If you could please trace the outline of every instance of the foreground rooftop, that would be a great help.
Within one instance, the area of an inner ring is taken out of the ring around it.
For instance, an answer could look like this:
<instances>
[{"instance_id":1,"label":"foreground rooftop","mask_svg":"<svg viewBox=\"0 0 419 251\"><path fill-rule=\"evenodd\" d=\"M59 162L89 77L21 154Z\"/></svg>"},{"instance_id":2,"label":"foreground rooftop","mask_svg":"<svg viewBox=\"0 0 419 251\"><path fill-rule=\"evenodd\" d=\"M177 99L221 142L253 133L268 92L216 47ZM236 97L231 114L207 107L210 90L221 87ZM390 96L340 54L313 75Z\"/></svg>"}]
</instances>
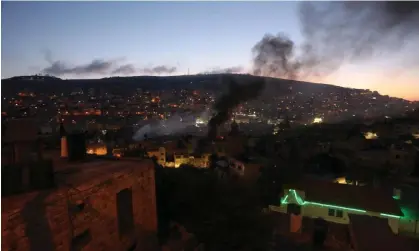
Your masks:
<instances>
[{"instance_id":1,"label":"foreground rooftop","mask_svg":"<svg viewBox=\"0 0 419 251\"><path fill-rule=\"evenodd\" d=\"M2 199L2 217L17 213L25 206L25 204L31 201L39 195L43 194L47 194L45 198L45 203L49 203L66 197L69 189L73 189L77 191L84 191L118 177L130 172L134 169L141 169L145 171L153 170L154 166L152 160L134 160L130 159L126 160L91 159L87 159L83 162L73 163L57 158L53 159L54 167L54 178L56 187L48 190L40 190L9 196Z\"/></svg>"}]
</instances>

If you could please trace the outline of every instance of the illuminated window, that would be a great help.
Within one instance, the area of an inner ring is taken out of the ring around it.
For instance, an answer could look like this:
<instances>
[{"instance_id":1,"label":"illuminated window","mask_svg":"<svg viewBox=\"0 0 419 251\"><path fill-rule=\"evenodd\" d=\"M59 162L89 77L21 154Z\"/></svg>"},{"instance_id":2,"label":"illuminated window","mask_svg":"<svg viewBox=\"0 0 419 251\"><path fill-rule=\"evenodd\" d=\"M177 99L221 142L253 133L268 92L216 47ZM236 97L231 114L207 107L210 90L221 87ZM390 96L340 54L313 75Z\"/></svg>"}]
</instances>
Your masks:
<instances>
[{"instance_id":1,"label":"illuminated window","mask_svg":"<svg viewBox=\"0 0 419 251\"><path fill-rule=\"evenodd\" d=\"M343 211L341 210L336 210L336 217L342 218L343 216Z\"/></svg>"}]
</instances>

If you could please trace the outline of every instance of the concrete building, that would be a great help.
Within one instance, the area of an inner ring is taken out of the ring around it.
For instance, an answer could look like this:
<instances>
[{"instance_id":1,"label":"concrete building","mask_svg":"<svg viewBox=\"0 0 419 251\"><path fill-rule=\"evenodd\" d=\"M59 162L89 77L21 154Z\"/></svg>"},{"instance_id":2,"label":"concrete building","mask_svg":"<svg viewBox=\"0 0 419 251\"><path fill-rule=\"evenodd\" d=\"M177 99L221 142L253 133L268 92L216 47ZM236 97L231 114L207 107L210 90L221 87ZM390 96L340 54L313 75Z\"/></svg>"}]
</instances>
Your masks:
<instances>
[{"instance_id":1,"label":"concrete building","mask_svg":"<svg viewBox=\"0 0 419 251\"><path fill-rule=\"evenodd\" d=\"M384 147L380 149L367 149L360 151L355 152L353 158L364 165L365 167L369 167L373 170L377 170L385 168L388 168L390 172L399 174L408 175L414 171L416 156L416 152L414 148L410 145L398 146L393 144L388 147Z\"/></svg>"},{"instance_id":2,"label":"concrete building","mask_svg":"<svg viewBox=\"0 0 419 251\"><path fill-rule=\"evenodd\" d=\"M260 175L260 170L262 166L260 163L249 161L240 160L233 158L231 158L227 157L226 159L217 161L217 164L220 174L221 177L224 177L223 172L225 172L224 170L228 169L229 171L229 176L233 176L238 178L242 181L249 182L253 182L257 181Z\"/></svg>"},{"instance_id":3,"label":"concrete building","mask_svg":"<svg viewBox=\"0 0 419 251\"><path fill-rule=\"evenodd\" d=\"M156 250L157 219L154 165L151 160L134 161L130 160L100 160L82 155L83 159L71 163L69 159L60 157L62 152L67 156L72 157L67 148L54 152L42 151L42 146L37 143L37 138L34 130L29 130L27 121L19 121L7 130L5 136L9 145L14 146L14 151L10 152L12 160L2 167L2 250L13 250L17 251L38 250L50 251L59 250ZM15 135L11 129L27 129Z\"/></svg>"},{"instance_id":4,"label":"concrete building","mask_svg":"<svg viewBox=\"0 0 419 251\"><path fill-rule=\"evenodd\" d=\"M80 164L70 164L61 160L54 161L56 189L37 191L2 198L2 250L128 250L154 250L156 243L157 222L154 171L154 167L152 161L90 161Z\"/></svg>"},{"instance_id":5,"label":"concrete building","mask_svg":"<svg viewBox=\"0 0 419 251\"><path fill-rule=\"evenodd\" d=\"M207 168L209 165L209 158L210 154L206 153L202 154L190 154L189 155L187 151L178 151L174 153L174 167L177 168L181 166L182 165L190 165L199 168ZM172 166L173 164L168 163L168 166Z\"/></svg>"},{"instance_id":6,"label":"concrete building","mask_svg":"<svg viewBox=\"0 0 419 251\"><path fill-rule=\"evenodd\" d=\"M386 220L392 231L396 234L399 232L399 224L400 220L404 215L397 203L392 197L392 195L370 187L345 185L317 180L311 179L304 179L296 183L288 186L284 190L280 205L278 206L270 206L270 210L288 214L292 219L291 227L296 232L302 231L302 217L317 218L321 218L329 222L341 224L350 224L350 219L349 214L366 215L381 218Z\"/></svg>"},{"instance_id":7,"label":"concrete building","mask_svg":"<svg viewBox=\"0 0 419 251\"><path fill-rule=\"evenodd\" d=\"M107 155L108 154L107 150L107 145L104 143L95 143L93 144L88 144L87 149L87 154L93 154L101 156Z\"/></svg>"},{"instance_id":8,"label":"concrete building","mask_svg":"<svg viewBox=\"0 0 419 251\"><path fill-rule=\"evenodd\" d=\"M150 148L147 152L149 157L155 157L157 159L157 163L160 165L165 166L166 164L166 151L164 147L160 147L156 148Z\"/></svg>"},{"instance_id":9,"label":"concrete building","mask_svg":"<svg viewBox=\"0 0 419 251\"><path fill-rule=\"evenodd\" d=\"M385 219L363 215L350 214L349 232L351 248L355 251L372 251L370 250L391 251L395 250L402 251L412 251L419 250L419 241L394 234L389 227Z\"/></svg>"}]
</instances>

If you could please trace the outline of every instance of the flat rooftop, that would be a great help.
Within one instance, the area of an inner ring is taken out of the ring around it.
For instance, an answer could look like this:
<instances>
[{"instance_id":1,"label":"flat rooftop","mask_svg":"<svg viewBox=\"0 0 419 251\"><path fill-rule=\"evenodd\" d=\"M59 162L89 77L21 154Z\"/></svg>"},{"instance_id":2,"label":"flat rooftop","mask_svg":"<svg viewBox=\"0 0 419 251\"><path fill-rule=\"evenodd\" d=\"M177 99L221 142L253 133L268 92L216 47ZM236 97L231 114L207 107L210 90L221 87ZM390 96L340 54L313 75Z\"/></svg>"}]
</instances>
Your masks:
<instances>
[{"instance_id":1,"label":"flat rooftop","mask_svg":"<svg viewBox=\"0 0 419 251\"><path fill-rule=\"evenodd\" d=\"M396 201L392 198L392 194L387 190L375 188L367 186L357 186L340 184L312 178L305 177L292 184L285 185L286 188L305 191L306 199L309 201L358 209L365 210L373 212L391 214L400 216L404 216Z\"/></svg>"},{"instance_id":2,"label":"flat rooftop","mask_svg":"<svg viewBox=\"0 0 419 251\"><path fill-rule=\"evenodd\" d=\"M350 224L349 226L351 235L356 251L396 251L412 251L419 250L419 246L417 240L405 238L405 237L395 235L391 230L386 219L379 218L365 215L356 215L350 214Z\"/></svg>"},{"instance_id":3,"label":"flat rooftop","mask_svg":"<svg viewBox=\"0 0 419 251\"><path fill-rule=\"evenodd\" d=\"M54 201L67 197L67 192L69 188L78 191L84 191L107 181L118 177L139 168L145 171L154 170L154 163L150 160L117 160L95 159L88 159L84 162L76 163L72 163L65 160L57 159L53 159L54 167L54 176L56 187L52 189L35 191L6 197L2 199L1 208L2 206L2 217L18 213L27 203L40 196L44 199L44 203L51 203Z\"/></svg>"}]
</instances>

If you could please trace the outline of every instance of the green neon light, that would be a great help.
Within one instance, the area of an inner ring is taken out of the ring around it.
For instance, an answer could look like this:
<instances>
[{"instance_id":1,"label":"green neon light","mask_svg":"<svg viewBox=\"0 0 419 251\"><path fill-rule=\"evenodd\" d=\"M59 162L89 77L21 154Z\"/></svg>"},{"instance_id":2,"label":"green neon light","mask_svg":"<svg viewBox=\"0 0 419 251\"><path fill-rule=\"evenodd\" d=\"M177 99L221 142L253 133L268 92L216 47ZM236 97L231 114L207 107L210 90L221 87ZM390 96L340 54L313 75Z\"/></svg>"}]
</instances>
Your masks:
<instances>
[{"instance_id":1,"label":"green neon light","mask_svg":"<svg viewBox=\"0 0 419 251\"><path fill-rule=\"evenodd\" d=\"M398 218L399 220L400 216L388 214L382 213L379 214L382 216L394 218Z\"/></svg>"},{"instance_id":2,"label":"green neon light","mask_svg":"<svg viewBox=\"0 0 419 251\"><path fill-rule=\"evenodd\" d=\"M327 204L314 202L309 201L305 201L297 194L296 190L292 189L289 189L289 193L284 198L281 202L283 204L289 204L289 196L290 192L293 195L294 199L299 205L303 205L310 204L319 206L323 207L339 209L361 213L367 213L367 211L365 210L340 206ZM401 218L400 216L388 214L380 213L380 216L394 218Z\"/></svg>"},{"instance_id":3,"label":"green neon light","mask_svg":"<svg viewBox=\"0 0 419 251\"><path fill-rule=\"evenodd\" d=\"M288 197L288 193L283 200L282 198L281 204L287 204L288 202L287 201Z\"/></svg>"},{"instance_id":4,"label":"green neon light","mask_svg":"<svg viewBox=\"0 0 419 251\"><path fill-rule=\"evenodd\" d=\"M299 196L297 194L295 190L291 190L291 192L293 192L295 198L298 204L303 205L305 204L304 200Z\"/></svg>"},{"instance_id":5,"label":"green neon light","mask_svg":"<svg viewBox=\"0 0 419 251\"><path fill-rule=\"evenodd\" d=\"M358 212L362 213L366 213L368 211L359 209L345 207L332 205L320 203L312 202L307 202L307 204L311 204L320 206L325 207L339 209L350 211Z\"/></svg>"}]
</instances>

